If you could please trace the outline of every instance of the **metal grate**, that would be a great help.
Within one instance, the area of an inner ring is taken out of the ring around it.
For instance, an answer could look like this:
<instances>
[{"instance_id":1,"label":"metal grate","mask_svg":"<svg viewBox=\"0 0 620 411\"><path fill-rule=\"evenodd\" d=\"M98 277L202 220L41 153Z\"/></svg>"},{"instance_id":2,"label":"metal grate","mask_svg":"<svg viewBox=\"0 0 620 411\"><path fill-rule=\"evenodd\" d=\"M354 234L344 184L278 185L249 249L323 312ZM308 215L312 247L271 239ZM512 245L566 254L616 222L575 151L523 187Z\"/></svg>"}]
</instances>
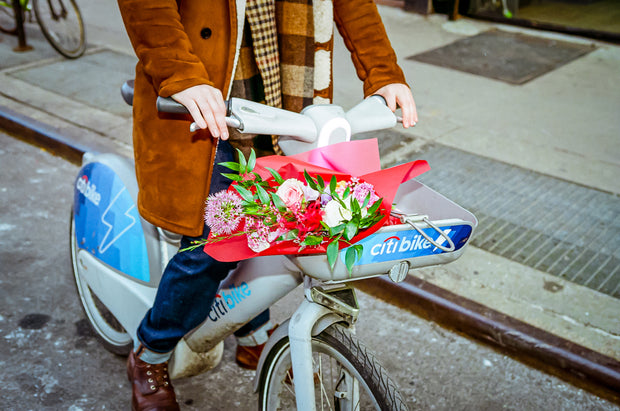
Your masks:
<instances>
[{"instance_id":1,"label":"metal grate","mask_svg":"<svg viewBox=\"0 0 620 411\"><path fill-rule=\"evenodd\" d=\"M596 290L620 299L620 197L457 150L435 145L418 156L428 160L432 169L418 179L474 213L480 221L472 242L475 246L520 263Z\"/></svg>"},{"instance_id":2,"label":"metal grate","mask_svg":"<svg viewBox=\"0 0 620 411\"><path fill-rule=\"evenodd\" d=\"M531 36L520 33L515 33L493 29L474 36L463 38L445 46L408 57L408 59L470 73L507 82L513 84L522 84L572 61L596 48L591 45L585 45Z\"/></svg>"}]
</instances>

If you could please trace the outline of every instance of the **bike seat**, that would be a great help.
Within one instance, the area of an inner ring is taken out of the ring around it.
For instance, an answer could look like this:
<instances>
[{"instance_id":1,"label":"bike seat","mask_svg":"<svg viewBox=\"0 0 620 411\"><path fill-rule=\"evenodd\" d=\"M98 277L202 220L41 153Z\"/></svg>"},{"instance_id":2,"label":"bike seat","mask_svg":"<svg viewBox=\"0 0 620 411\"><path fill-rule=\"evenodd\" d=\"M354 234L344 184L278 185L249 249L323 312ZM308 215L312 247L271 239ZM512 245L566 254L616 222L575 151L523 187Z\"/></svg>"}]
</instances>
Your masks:
<instances>
[{"instance_id":1,"label":"bike seat","mask_svg":"<svg viewBox=\"0 0 620 411\"><path fill-rule=\"evenodd\" d=\"M128 105L132 106L133 102L134 88L134 81L133 79L131 80L127 80L121 87L121 94L124 100Z\"/></svg>"}]
</instances>

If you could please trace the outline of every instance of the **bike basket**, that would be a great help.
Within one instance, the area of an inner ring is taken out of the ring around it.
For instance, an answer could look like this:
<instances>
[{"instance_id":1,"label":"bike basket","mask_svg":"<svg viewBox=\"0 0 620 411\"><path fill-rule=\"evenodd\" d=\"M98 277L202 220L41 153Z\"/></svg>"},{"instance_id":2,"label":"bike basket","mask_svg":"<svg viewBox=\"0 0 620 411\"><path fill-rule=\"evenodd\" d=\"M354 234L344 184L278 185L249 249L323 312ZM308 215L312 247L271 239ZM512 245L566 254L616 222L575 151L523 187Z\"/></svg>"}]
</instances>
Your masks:
<instances>
[{"instance_id":1,"label":"bike basket","mask_svg":"<svg viewBox=\"0 0 620 411\"><path fill-rule=\"evenodd\" d=\"M357 243L363 245L363 252L361 257L355 264L351 273L348 272L343 262L346 249L341 250L339 258L333 270L330 268L325 254L288 256L289 258L307 274L322 281L335 282L366 278L386 274L396 267L410 269L452 262L461 256L478 222L474 215L450 200L421 183L413 180L401 184L394 200L393 215L400 217L401 224L387 225Z\"/></svg>"}]
</instances>

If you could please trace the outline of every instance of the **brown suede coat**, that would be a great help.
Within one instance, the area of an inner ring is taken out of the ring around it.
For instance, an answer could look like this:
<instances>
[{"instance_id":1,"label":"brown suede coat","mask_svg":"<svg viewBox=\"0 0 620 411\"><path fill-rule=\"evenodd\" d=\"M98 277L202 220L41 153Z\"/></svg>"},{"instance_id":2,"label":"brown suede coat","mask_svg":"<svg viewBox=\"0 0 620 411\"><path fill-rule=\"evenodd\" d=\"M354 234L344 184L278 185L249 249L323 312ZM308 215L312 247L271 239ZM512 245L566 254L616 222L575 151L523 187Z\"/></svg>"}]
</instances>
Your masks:
<instances>
[{"instance_id":1,"label":"brown suede coat","mask_svg":"<svg viewBox=\"0 0 620 411\"><path fill-rule=\"evenodd\" d=\"M180 234L195 236L202 234L204 202L207 196L216 142L207 131L189 132L189 118L157 113L155 103L157 96L168 97L189 87L206 83L219 88L226 95L232 78L237 38L236 0L118 0L127 31L138 58L135 82L133 139L136 169L139 188L138 207L143 218L155 225ZM406 83L387 37L373 0L334 0L334 17L338 28L350 52L359 77L363 82L364 94L368 96L383 86L392 83Z\"/></svg>"}]
</instances>

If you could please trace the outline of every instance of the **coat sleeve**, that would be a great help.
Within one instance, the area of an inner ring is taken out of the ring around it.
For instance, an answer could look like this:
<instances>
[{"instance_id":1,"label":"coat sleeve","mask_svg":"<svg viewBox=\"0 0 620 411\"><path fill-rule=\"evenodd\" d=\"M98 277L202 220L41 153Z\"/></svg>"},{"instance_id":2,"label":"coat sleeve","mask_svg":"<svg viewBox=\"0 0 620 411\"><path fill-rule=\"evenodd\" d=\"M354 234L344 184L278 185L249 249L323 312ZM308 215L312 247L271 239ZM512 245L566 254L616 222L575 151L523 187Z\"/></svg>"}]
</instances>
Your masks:
<instances>
[{"instance_id":1,"label":"coat sleeve","mask_svg":"<svg viewBox=\"0 0 620 411\"><path fill-rule=\"evenodd\" d=\"M369 96L382 87L394 83L407 84L402 70L398 65L396 55L390 43L376 6L373 0L334 0L334 20L347 48L351 53L351 57L359 78L363 81L364 95Z\"/></svg>"},{"instance_id":2,"label":"coat sleeve","mask_svg":"<svg viewBox=\"0 0 620 411\"><path fill-rule=\"evenodd\" d=\"M177 0L118 0L120 11L129 37L138 58L145 72L150 78L155 88L160 96L167 97L194 85L203 84L213 85L202 62L193 52L190 41L181 22Z\"/></svg>"}]
</instances>

